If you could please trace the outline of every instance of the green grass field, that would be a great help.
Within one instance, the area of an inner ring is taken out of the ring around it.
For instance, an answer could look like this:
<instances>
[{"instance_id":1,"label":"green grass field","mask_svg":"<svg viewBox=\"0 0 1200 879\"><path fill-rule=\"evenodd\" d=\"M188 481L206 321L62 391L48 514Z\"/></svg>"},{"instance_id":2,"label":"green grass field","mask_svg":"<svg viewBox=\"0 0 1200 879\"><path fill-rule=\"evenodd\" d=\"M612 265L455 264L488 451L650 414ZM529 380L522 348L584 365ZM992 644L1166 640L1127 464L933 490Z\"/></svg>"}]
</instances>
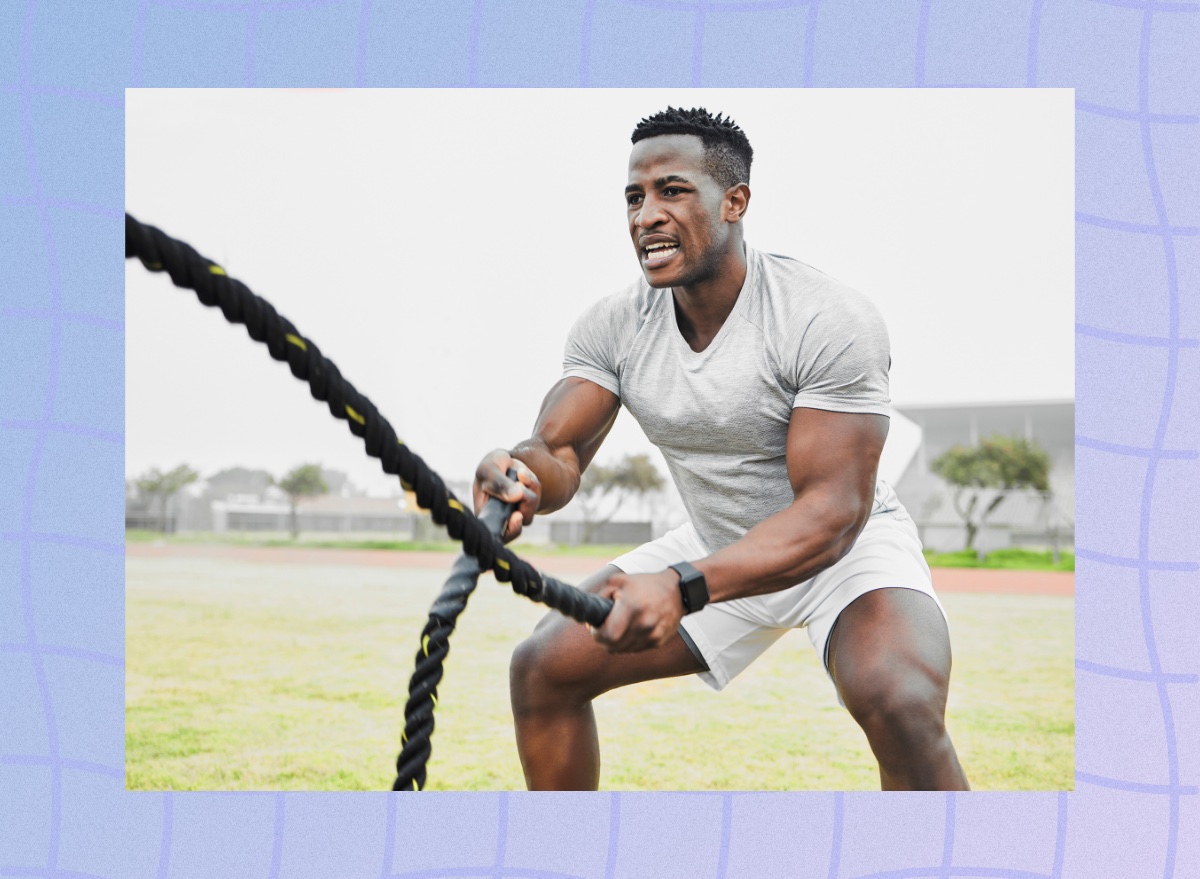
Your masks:
<instances>
[{"instance_id":1,"label":"green grass field","mask_svg":"<svg viewBox=\"0 0 1200 879\"><path fill-rule=\"evenodd\" d=\"M128 789L388 789L393 779L407 685L428 607L446 574L442 571L131 556L127 558L126 779ZM792 632L719 695L694 678L648 683L607 695L596 703L603 759L601 786L607 789L674 790L878 789L877 771L862 734L838 703L803 632ZM943 594L951 619L955 664L948 721L963 764L976 790L1072 789L1074 740L1073 601L1064 597ZM428 788L486 790L523 788L508 703L507 668L511 650L544 612L485 575L454 635L439 697Z\"/></svg>"}]
</instances>

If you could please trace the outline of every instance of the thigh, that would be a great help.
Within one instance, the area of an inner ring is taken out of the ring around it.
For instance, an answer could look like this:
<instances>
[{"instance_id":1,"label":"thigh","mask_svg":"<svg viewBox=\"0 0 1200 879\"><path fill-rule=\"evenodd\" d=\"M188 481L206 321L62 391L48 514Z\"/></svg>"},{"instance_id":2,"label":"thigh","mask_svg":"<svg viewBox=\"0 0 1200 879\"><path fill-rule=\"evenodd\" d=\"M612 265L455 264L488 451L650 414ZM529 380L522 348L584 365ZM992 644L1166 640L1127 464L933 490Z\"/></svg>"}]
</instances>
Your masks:
<instances>
[{"instance_id":1,"label":"thigh","mask_svg":"<svg viewBox=\"0 0 1200 879\"><path fill-rule=\"evenodd\" d=\"M853 713L857 706L876 703L897 690L923 691L944 706L951 670L951 651L947 625L941 610L931 596L921 591L903 588L880 588L861 595L842 611L833 627L828 648L829 670L842 700Z\"/></svg>"},{"instance_id":2,"label":"thigh","mask_svg":"<svg viewBox=\"0 0 1200 879\"><path fill-rule=\"evenodd\" d=\"M880 589L909 590L926 594L944 621L945 615L934 591L930 571L925 561L915 527L906 516L902 521L887 514L873 515L845 558L813 579L811 594L806 600L812 605L803 621L811 642L827 672L830 668L832 631L844 612L867 594ZM863 613L868 604L862 604L856 613ZM899 601L907 601L909 597L900 595Z\"/></svg>"},{"instance_id":3,"label":"thigh","mask_svg":"<svg viewBox=\"0 0 1200 879\"><path fill-rule=\"evenodd\" d=\"M611 654L594 640L585 626L556 612L549 612L538 624L534 632L522 647L527 652L526 661L536 663L533 672L540 678L555 685L578 687L593 697L614 688L644 681L692 674L702 671L703 667L677 632L663 647L636 653ZM610 565L580 584L581 589L592 591L599 589L611 574L620 572L615 566Z\"/></svg>"}]
</instances>

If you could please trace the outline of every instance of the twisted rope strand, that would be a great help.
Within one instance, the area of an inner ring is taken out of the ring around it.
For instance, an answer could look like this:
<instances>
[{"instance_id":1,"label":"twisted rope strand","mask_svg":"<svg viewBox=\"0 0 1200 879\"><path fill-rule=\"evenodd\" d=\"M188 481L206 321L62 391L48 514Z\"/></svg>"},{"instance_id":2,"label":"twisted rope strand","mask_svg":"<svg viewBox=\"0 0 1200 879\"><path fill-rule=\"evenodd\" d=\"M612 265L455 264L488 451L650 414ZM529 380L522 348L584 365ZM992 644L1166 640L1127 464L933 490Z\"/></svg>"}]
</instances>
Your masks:
<instances>
[{"instance_id":1,"label":"twisted rope strand","mask_svg":"<svg viewBox=\"0 0 1200 879\"><path fill-rule=\"evenodd\" d=\"M443 676L443 662L449 650L449 637L477 584L480 573L479 562L464 553L455 562L451 574L430 610L429 619L422 632L421 646L416 655L416 667L409 684L409 697L405 709L406 724L402 735L402 748L396 760L397 774L392 790L422 790L426 785L426 765L431 753L431 739L434 727L433 711L437 704L437 687ZM490 498L479 516L490 532L499 535L506 520L516 506ZM510 471L509 478L515 478L515 473Z\"/></svg>"},{"instance_id":2,"label":"twisted rope strand","mask_svg":"<svg viewBox=\"0 0 1200 879\"><path fill-rule=\"evenodd\" d=\"M510 583L514 591L583 623L601 626L613 603L545 575L507 549L447 488L440 476L404 444L371 401L342 376L336 365L266 300L252 292L244 283L228 276L222 267L199 254L194 248L126 214L126 259L137 257L150 272L166 272L176 286L193 290L203 305L220 308L228 322L245 325L251 338L266 345L272 359L287 362L294 377L307 382L314 398L327 404L332 416L346 422L352 434L364 441L367 454L380 460L383 471L399 477L405 489L415 491L418 506L429 511L434 522L445 527L452 539L462 542L464 552L477 560L481 570L491 570L498 581Z\"/></svg>"}]
</instances>

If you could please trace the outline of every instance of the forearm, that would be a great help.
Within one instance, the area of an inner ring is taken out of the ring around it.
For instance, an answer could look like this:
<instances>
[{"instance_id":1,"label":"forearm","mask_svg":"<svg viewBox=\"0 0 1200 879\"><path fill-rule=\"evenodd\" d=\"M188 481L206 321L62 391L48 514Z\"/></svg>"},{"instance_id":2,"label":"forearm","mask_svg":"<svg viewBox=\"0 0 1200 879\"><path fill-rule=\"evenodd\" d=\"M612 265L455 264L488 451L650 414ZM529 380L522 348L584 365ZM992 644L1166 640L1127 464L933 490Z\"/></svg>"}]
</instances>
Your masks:
<instances>
[{"instance_id":1,"label":"forearm","mask_svg":"<svg viewBox=\"0 0 1200 879\"><path fill-rule=\"evenodd\" d=\"M538 513L553 512L565 506L574 496L579 487L582 474L615 421L620 405L617 395L585 379L567 378L558 382L550 391L544 400L531 438L522 442L509 452L510 456L523 462L537 477L542 485Z\"/></svg>"},{"instance_id":2,"label":"forearm","mask_svg":"<svg viewBox=\"0 0 1200 879\"><path fill-rule=\"evenodd\" d=\"M541 484L541 493L538 513L549 513L559 510L571 500L579 487L580 477L578 468L554 454L543 439L535 436L520 443L509 451L512 457L523 462L538 478Z\"/></svg>"},{"instance_id":3,"label":"forearm","mask_svg":"<svg viewBox=\"0 0 1200 879\"><path fill-rule=\"evenodd\" d=\"M712 603L779 591L809 579L837 562L849 551L869 516L870 502L842 498L832 499L814 495L802 495L791 506L754 526L743 538L694 564L705 575Z\"/></svg>"}]
</instances>

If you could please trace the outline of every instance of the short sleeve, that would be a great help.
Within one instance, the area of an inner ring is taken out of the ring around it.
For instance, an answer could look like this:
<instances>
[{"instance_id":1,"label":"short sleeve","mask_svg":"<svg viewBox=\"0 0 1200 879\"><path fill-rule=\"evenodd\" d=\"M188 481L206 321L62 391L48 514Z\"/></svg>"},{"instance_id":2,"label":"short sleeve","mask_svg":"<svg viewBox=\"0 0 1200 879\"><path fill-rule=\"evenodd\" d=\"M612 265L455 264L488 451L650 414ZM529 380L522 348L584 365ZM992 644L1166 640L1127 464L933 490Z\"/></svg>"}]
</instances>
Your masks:
<instances>
[{"instance_id":1,"label":"short sleeve","mask_svg":"<svg viewBox=\"0 0 1200 879\"><path fill-rule=\"evenodd\" d=\"M601 300L589 308L575 323L568 335L564 352L563 378L573 377L584 378L620 396L620 382L617 357L613 346L620 335L613 323L614 314L611 300Z\"/></svg>"},{"instance_id":2,"label":"short sleeve","mask_svg":"<svg viewBox=\"0 0 1200 879\"><path fill-rule=\"evenodd\" d=\"M804 407L839 412L889 415L888 373L890 366L890 345L883 319L872 303L860 294L843 288L843 293L830 301L807 323L786 363L790 364L796 393L792 408Z\"/></svg>"}]
</instances>

